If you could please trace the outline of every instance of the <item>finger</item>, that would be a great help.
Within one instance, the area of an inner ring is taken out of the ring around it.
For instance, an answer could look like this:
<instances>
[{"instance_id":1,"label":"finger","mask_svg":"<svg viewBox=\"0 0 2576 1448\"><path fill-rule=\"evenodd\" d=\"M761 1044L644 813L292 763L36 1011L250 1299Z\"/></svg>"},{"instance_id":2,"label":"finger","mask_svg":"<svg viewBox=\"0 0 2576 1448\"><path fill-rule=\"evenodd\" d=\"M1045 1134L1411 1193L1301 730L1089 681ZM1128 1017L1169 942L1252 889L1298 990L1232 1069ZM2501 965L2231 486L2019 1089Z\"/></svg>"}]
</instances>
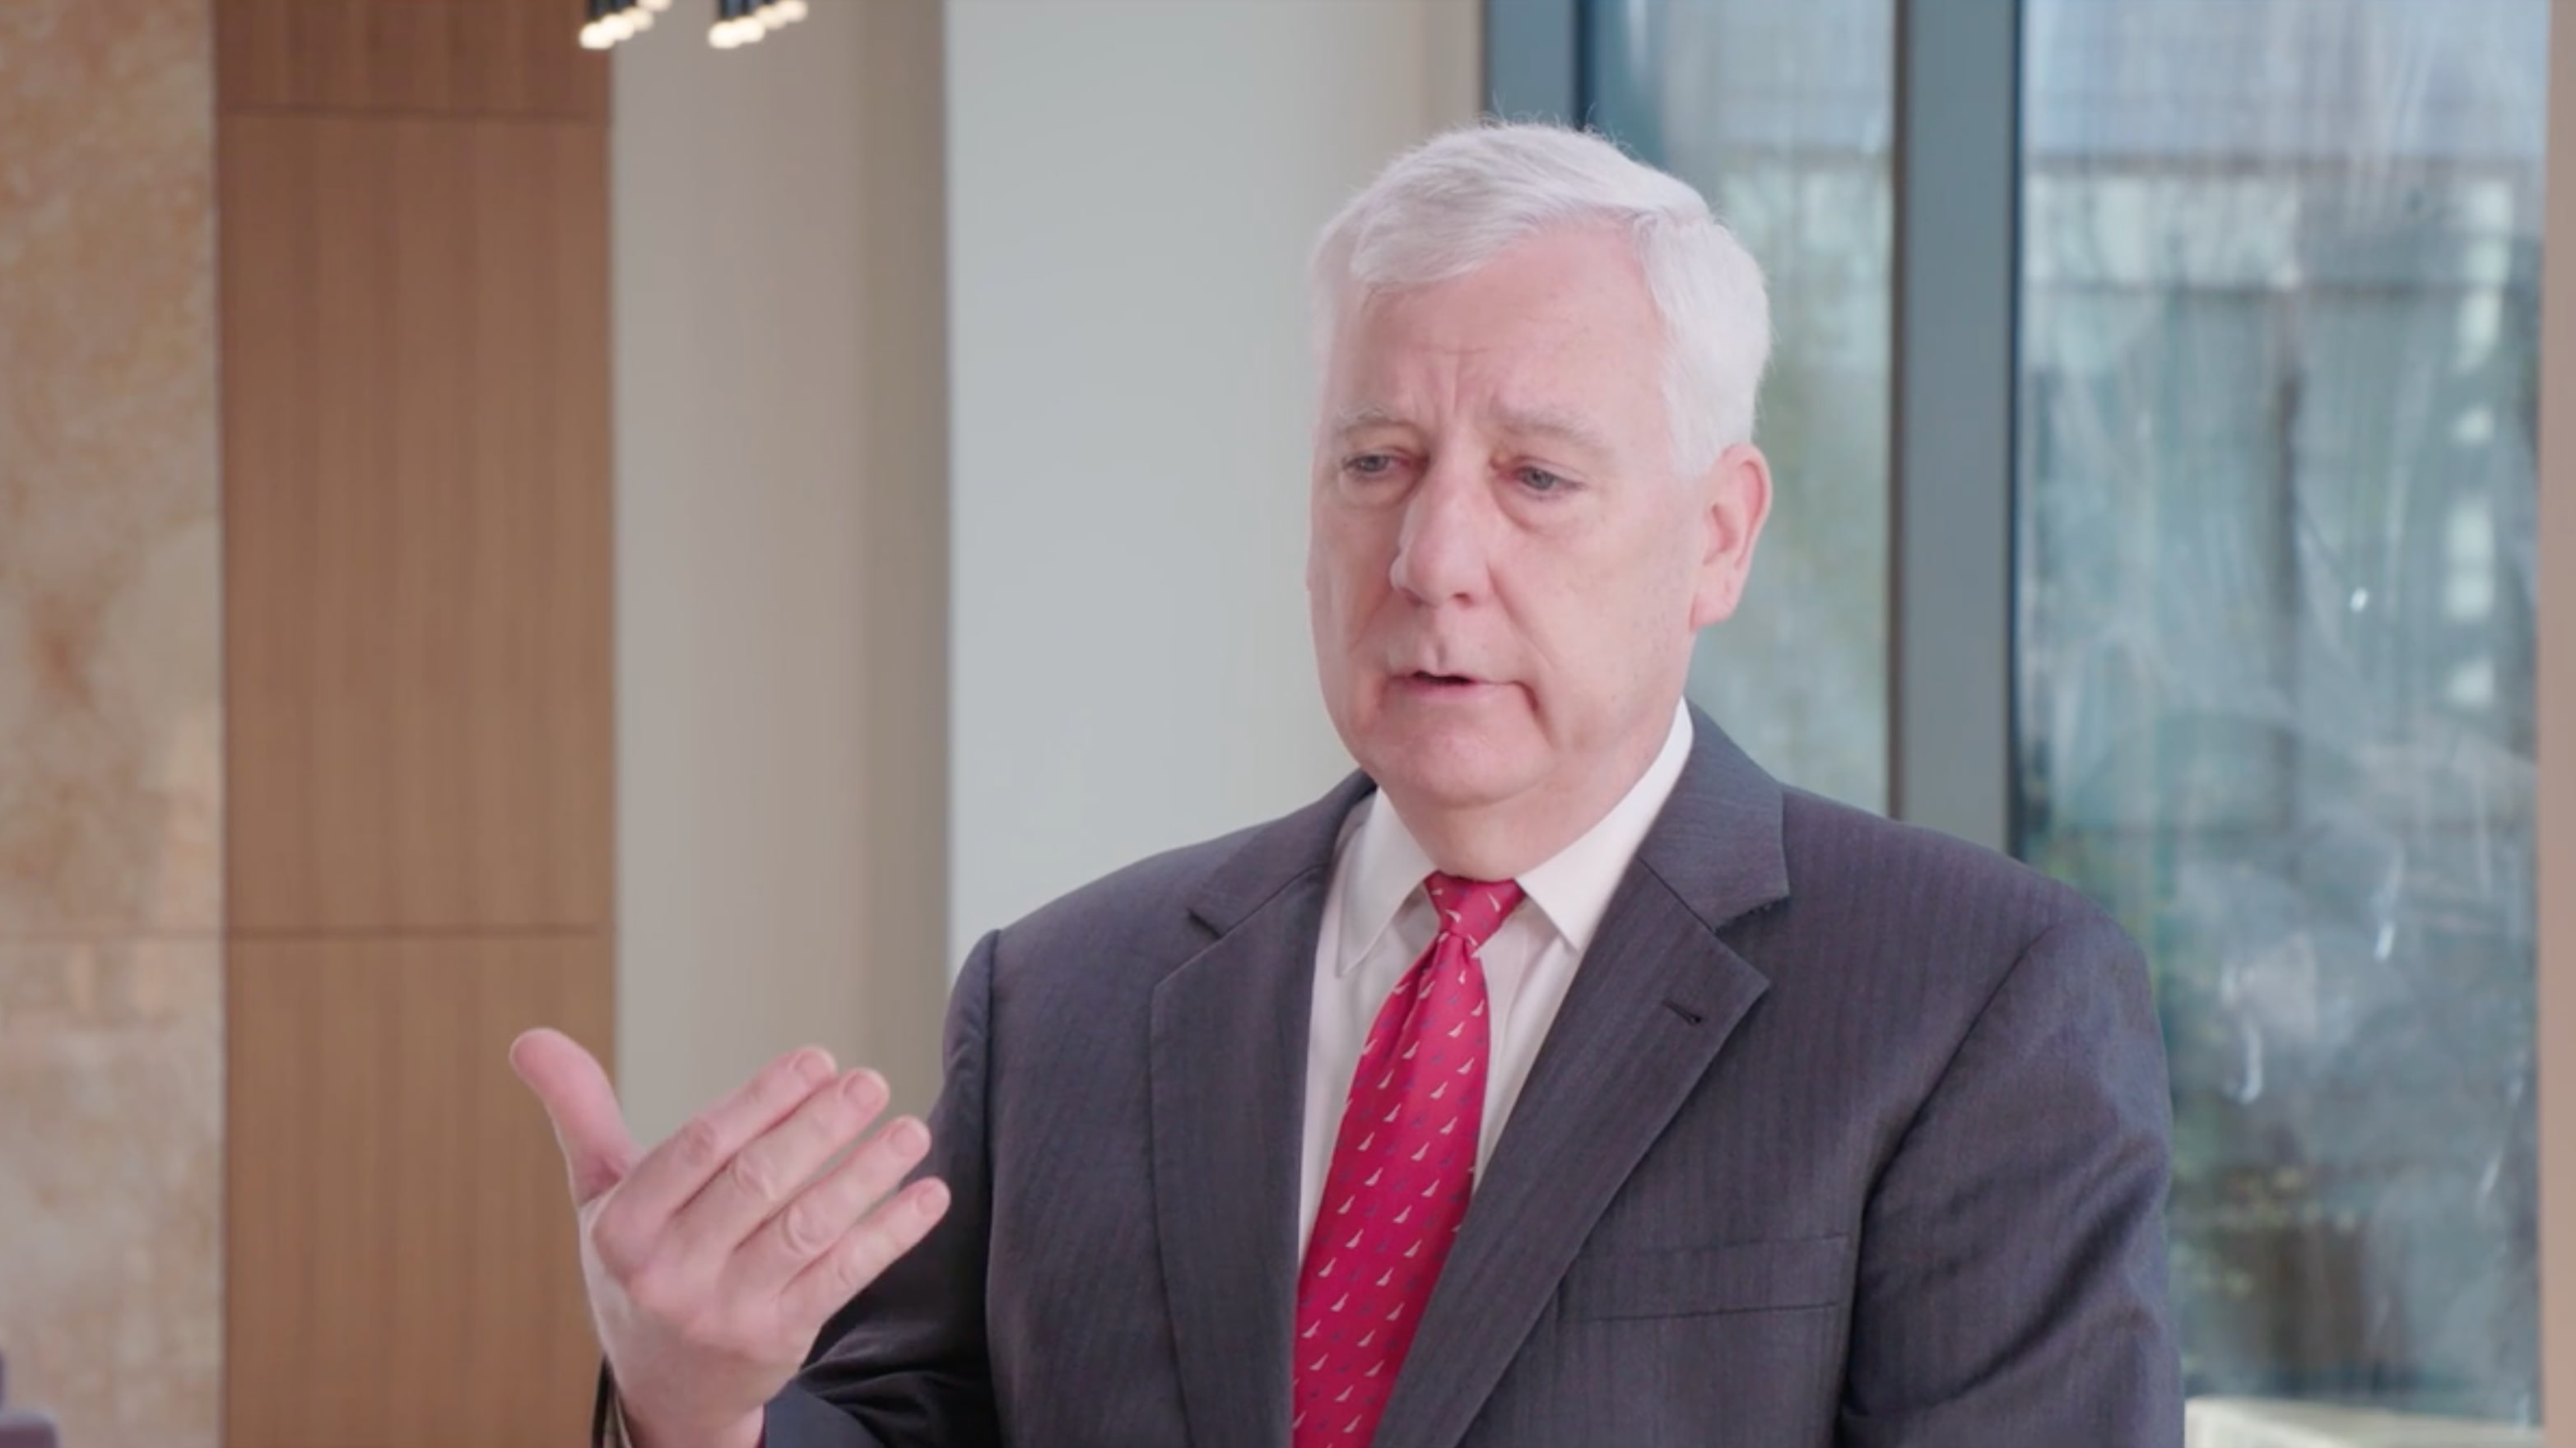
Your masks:
<instances>
[{"instance_id":1,"label":"finger","mask_svg":"<svg viewBox=\"0 0 2576 1448\"><path fill-rule=\"evenodd\" d=\"M951 1198L944 1181L924 1177L885 1202L845 1233L835 1246L791 1280L781 1295L781 1307L790 1322L819 1326L905 1254L918 1245L947 1213Z\"/></svg>"},{"instance_id":2,"label":"finger","mask_svg":"<svg viewBox=\"0 0 2576 1448\"><path fill-rule=\"evenodd\" d=\"M743 1148L792 1112L833 1077L832 1057L818 1048L804 1047L778 1059L732 1093L685 1124L635 1166L621 1195L621 1210L646 1228L657 1227L693 1198Z\"/></svg>"},{"instance_id":3,"label":"finger","mask_svg":"<svg viewBox=\"0 0 2576 1448\"><path fill-rule=\"evenodd\" d=\"M589 1052L559 1031L540 1027L521 1034L509 1049L509 1063L546 1111L564 1156L575 1206L586 1206L616 1184L632 1169L637 1153L605 1071Z\"/></svg>"},{"instance_id":4,"label":"finger","mask_svg":"<svg viewBox=\"0 0 2576 1448\"><path fill-rule=\"evenodd\" d=\"M931 1137L922 1122L906 1117L891 1124L778 1210L742 1245L730 1270L742 1284L753 1290L775 1291L832 1248L878 1200L894 1190L927 1153Z\"/></svg>"},{"instance_id":5,"label":"finger","mask_svg":"<svg viewBox=\"0 0 2576 1448\"><path fill-rule=\"evenodd\" d=\"M738 1152L671 1221L672 1235L693 1250L729 1256L823 1171L833 1156L857 1139L888 1101L888 1089L882 1077L871 1071L856 1070L811 1095L797 1110Z\"/></svg>"}]
</instances>

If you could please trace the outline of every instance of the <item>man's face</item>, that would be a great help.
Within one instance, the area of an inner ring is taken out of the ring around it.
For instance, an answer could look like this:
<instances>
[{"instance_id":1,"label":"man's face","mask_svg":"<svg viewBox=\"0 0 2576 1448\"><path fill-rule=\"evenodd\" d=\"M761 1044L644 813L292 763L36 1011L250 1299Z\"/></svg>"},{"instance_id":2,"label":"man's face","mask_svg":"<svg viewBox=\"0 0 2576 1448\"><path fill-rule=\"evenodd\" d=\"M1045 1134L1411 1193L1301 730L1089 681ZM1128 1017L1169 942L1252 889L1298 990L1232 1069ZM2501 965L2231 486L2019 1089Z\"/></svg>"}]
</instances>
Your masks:
<instances>
[{"instance_id":1,"label":"man's face","mask_svg":"<svg viewBox=\"0 0 2576 1448\"><path fill-rule=\"evenodd\" d=\"M1768 499L1767 475L1751 447L1732 448L1704 477L1677 474L1663 386L1666 343L1639 265L1619 232L1586 228L1540 233L1463 278L1346 305L1327 369L1312 492L1308 581L1319 670L1327 709L1351 754L1406 808L1469 812L1529 801L1589 801L1652 756L1683 686L1695 630L1732 611Z\"/></svg>"}]
</instances>

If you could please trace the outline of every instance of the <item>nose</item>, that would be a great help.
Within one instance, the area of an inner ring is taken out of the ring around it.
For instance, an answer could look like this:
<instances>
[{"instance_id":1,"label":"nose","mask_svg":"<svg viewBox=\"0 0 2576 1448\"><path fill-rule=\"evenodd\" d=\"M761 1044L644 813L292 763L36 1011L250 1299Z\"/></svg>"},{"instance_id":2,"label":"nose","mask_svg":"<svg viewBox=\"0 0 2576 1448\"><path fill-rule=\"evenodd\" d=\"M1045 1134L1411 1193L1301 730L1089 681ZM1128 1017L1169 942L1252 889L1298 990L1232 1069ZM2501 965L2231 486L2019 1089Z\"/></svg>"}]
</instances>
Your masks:
<instances>
[{"instance_id":1,"label":"nose","mask_svg":"<svg viewBox=\"0 0 2576 1448\"><path fill-rule=\"evenodd\" d=\"M1477 468L1436 461L1407 498L1390 580L1394 587L1425 605L1472 601L1482 596L1487 587L1494 505Z\"/></svg>"}]
</instances>

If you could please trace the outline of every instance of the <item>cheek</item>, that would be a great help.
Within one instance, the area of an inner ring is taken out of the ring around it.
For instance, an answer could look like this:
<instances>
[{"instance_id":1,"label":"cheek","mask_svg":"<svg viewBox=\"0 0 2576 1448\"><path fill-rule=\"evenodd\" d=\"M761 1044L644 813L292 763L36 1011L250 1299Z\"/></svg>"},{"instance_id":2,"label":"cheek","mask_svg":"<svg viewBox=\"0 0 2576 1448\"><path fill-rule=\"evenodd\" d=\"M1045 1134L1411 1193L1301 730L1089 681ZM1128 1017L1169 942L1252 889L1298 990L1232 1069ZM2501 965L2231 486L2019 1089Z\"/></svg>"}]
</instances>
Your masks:
<instances>
[{"instance_id":1,"label":"cheek","mask_svg":"<svg viewBox=\"0 0 2576 1448\"><path fill-rule=\"evenodd\" d=\"M1626 685L1654 674L1687 620L1694 576L1668 530L1596 541L1601 545L1533 550L1510 575L1519 581L1509 609L1522 636L1535 648L1542 685L1554 685L1556 708L1575 708L1622 693Z\"/></svg>"},{"instance_id":2,"label":"cheek","mask_svg":"<svg viewBox=\"0 0 2576 1448\"><path fill-rule=\"evenodd\" d=\"M1313 522L1306 578L1317 620L1335 622L1344 633L1359 629L1388 588L1388 562L1378 539L1362 520L1329 509L1318 509Z\"/></svg>"}]
</instances>

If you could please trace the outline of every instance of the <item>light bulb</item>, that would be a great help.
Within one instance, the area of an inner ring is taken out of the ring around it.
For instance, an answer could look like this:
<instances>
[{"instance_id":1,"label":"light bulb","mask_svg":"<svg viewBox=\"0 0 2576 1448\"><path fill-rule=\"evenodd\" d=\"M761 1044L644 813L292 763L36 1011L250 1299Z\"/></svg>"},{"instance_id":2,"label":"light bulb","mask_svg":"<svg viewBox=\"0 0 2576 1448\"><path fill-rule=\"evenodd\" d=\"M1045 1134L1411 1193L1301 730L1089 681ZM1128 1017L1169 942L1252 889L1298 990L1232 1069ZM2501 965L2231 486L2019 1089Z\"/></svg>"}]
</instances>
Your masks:
<instances>
[{"instance_id":1,"label":"light bulb","mask_svg":"<svg viewBox=\"0 0 2576 1448\"><path fill-rule=\"evenodd\" d=\"M808 0L778 0L771 8L777 18L775 23L779 25L792 24L806 19L809 14Z\"/></svg>"},{"instance_id":2,"label":"light bulb","mask_svg":"<svg viewBox=\"0 0 2576 1448\"><path fill-rule=\"evenodd\" d=\"M637 8L624 12L630 34L639 34L652 28L655 21L654 13L649 9Z\"/></svg>"},{"instance_id":3,"label":"light bulb","mask_svg":"<svg viewBox=\"0 0 2576 1448\"><path fill-rule=\"evenodd\" d=\"M616 43L607 33L598 21L591 21L583 25L579 33L580 43L583 48L593 50L606 50Z\"/></svg>"},{"instance_id":4,"label":"light bulb","mask_svg":"<svg viewBox=\"0 0 2576 1448\"><path fill-rule=\"evenodd\" d=\"M667 11L670 7L672 0L642 0L643 8L657 14Z\"/></svg>"},{"instance_id":5,"label":"light bulb","mask_svg":"<svg viewBox=\"0 0 2576 1448\"><path fill-rule=\"evenodd\" d=\"M633 33L631 24L622 13L611 12L598 23L611 44L623 41Z\"/></svg>"},{"instance_id":6,"label":"light bulb","mask_svg":"<svg viewBox=\"0 0 2576 1448\"><path fill-rule=\"evenodd\" d=\"M756 43L765 37L768 29L758 17L746 17L738 22L742 45Z\"/></svg>"},{"instance_id":7,"label":"light bulb","mask_svg":"<svg viewBox=\"0 0 2576 1448\"><path fill-rule=\"evenodd\" d=\"M708 32L708 42L711 47L721 50L733 49L737 43L731 22L727 20L718 20L711 25Z\"/></svg>"}]
</instances>

